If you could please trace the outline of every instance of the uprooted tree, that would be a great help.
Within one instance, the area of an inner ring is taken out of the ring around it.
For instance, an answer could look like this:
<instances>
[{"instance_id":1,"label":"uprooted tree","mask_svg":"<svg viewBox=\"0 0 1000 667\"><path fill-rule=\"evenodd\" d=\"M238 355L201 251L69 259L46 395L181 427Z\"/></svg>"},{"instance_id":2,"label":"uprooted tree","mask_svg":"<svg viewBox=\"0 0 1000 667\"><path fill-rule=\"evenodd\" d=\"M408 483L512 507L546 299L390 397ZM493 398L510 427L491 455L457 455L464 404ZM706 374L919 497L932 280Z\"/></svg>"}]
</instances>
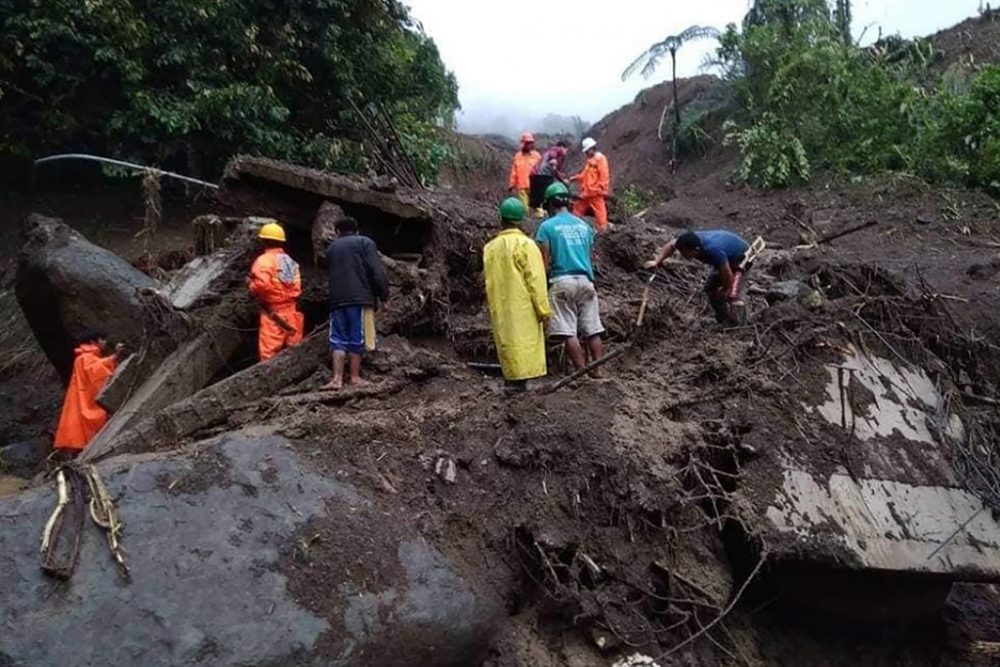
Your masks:
<instances>
[{"instance_id":1,"label":"uprooted tree","mask_svg":"<svg viewBox=\"0 0 1000 667\"><path fill-rule=\"evenodd\" d=\"M295 3L221 1L208 4L171 0L149 4L122 0L98 3L2 0L0 14L0 157L31 157L47 151L81 150L127 157L196 174L217 175L227 157L238 152L283 156L322 167L359 172L375 164L378 148L361 117L377 113L390 119L405 153L427 179L436 169L435 125L449 125L458 106L456 78L444 67L435 45L397 0L311 0Z\"/></svg>"}]
</instances>

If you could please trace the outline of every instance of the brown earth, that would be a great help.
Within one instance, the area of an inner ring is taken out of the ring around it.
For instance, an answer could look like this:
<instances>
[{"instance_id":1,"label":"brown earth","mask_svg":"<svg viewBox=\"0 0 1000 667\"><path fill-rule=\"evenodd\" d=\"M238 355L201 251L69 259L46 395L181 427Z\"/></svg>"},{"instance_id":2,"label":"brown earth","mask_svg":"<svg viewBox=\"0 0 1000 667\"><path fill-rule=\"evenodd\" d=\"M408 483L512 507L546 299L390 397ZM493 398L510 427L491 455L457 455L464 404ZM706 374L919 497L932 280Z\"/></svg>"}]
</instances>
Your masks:
<instances>
[{"instance_id":1,"label":"brown earth","mask_svg":"<svg viewBox=\"0 0 1000 667\"><path fill-rule=\"evenodd\" d=\"M940 54L940 60L936 65L942 73L954 65L976 69L988 64L1000 63L1000 9L988 10L957 25L937 33L930 38L936 51Z\"/></svg>"},{"instance_id":2,"label":"brown earth","mask_svg":"<svg viewBox=\"0 0 1000 667\"><path fill-rule=\"evenodd\" d=\"M596 125L594 133L611 160L617 192L632 184L653 190L659 202L640 219L626 220L597 243L598 284L610 347L633 346L605 375L550 394L509 395L498 378L470 370L465 362L494 362L481 288L480 249L495 227L491 207L506 168L501 154L485 145L466 170L450 173L452 194L427 195L440 212L430 238L379 236L383 251L424 251L427 280L445 286L425 320L404 317L417 292L404 293L386 331L385 349L365 366L371 386L334 395L317 391L329 373L319 354L281 397L227 406L226 415L183 439L148 443L131 451L185 447L215 433L246 427L277 430L323 473L348 480L378 497L385 524L357 527L358 542L337 543L343 529L320 520L284 547L281 568L300 603L321 617L338 614L323 591L341 584L346 570L375 590L393 574L394 562L366 562L369 553L385 553L397 526L410 527L477 576L476 585L502 597L507 615L485 665L605 665L621 655L642 651L666 665L988 665L1000 638L1000 593L990 584L956 584L942 611L909 623L875 624L803 608L740 509L772 493L780 475L779 444L794 442L814 472L857 467L842 429L796 420L802 402L818 402L825 363L837 360L836 348L852 343L926 367L936 362L943 383L986 398L998 395L1000 284L997 202L975 192L936 189L901 176L819 182L810 187L765 194L726 183L735 156L717 147L670 175L656 128L670 95L663 84ZM702 269L686 263L669 263L655 284L644 329L633 324L646 277L641 266L677 229L731 228L749 237L763 235L777 252L757 263L755 283L763 288L780 279L802 279L825 293L826 301L815 308L752 297L752 325L728 331L712 323L698 291ZM141 215L137 198L73 193L7 206L2 228L10 233L25 207L59 215L132 259L145 250L134 238ZM236 190L178 209L156 244L161 252L186 248L185 222L194 212L277 216L305 224L319 202L266 187ZM16 421L38 436L52 420L60 389L56 378L30 362L0 380L13 419L0 425L4 438L24 437ZM322 310L324 277L302 257L309 301ZM199 489L227 478L208 461L181 488ZM703 78L681 83L681 99L692 99L713 82ZM793 249L870 221L877 224L805 250ZM995 423L992 410L966 405L967 422ZM339 637L325 636L319 649L336 654ZM563 372L557 348L550 357L553 376ZM372 215L368 233L386 233ZM858 589L890 584L853 580ZM440 471L455 465L453 484Z\"/></svg>"}]
</instances>

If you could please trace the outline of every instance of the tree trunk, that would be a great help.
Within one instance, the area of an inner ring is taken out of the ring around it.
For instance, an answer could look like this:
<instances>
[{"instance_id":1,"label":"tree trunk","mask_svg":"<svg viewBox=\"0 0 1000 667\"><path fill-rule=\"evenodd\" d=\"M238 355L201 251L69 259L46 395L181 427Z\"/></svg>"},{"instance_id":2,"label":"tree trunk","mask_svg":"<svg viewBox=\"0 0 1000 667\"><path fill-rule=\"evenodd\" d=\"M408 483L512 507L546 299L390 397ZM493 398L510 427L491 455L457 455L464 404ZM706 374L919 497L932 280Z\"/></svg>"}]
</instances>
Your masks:
<instances>
[{"instance_id":1,"label":"tree trunk","mask_svg":"<svg viewBox=\"0 0 1000 667\"><path fill-rule=\"evenodd\" d=\"M676 49L671 48L670 52L672 64L672 80L675 115L675 134L681 123L681 118L679 104L677 82L676 53Z\"/></svg>"}]
</instances>

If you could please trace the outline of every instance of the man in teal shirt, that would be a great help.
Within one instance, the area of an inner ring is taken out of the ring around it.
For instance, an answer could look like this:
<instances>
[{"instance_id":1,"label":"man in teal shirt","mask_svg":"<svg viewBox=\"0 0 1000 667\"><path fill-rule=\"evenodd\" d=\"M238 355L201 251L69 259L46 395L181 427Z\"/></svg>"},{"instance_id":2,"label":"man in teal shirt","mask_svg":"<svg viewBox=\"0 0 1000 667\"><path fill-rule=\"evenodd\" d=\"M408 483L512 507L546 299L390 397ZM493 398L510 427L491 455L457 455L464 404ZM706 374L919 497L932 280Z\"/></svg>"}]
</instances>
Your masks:
<instances>
[{"instance_id":1,"label":"man in teal shirt","mask_svg":"<svg viewBox=\"0 0 1000 667\"><path fill-rule=\"evenodd\" d=\"M584 368L586 361L581 336L592 361L599 359L603 354L601 335L605 330L600 319L598 298L593 283L594 277L592 254L595 232L587 223L569 212L570 194L564 183L555 182L546 189L544 199L551 216L539 226L536 236L547 268L549 283L549 296L552 312L549 324L549 336L563 340L568 355L577 369Z\"/></svg>"}]
</instances>

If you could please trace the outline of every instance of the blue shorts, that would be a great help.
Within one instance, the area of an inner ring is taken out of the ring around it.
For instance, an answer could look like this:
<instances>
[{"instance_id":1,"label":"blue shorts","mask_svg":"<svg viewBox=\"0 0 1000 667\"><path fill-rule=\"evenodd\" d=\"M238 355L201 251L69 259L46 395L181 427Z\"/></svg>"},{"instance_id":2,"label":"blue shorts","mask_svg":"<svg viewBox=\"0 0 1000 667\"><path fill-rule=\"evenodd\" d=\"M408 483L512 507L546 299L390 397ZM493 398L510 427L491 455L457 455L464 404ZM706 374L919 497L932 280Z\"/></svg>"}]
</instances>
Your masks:
<instances>
[{"instance_id":1,"label":"blue shorts","mask_svg":"<svg viewBox=\"0 0 1000 667\"><path fill-rule=\"evenodd\" d=\"M362 306L347 306L331 310L329 342L331 351L338 351L353 354L362 354L375 350L375 333L373 312L370 307Z\"/></svg>"}]
</instances>

